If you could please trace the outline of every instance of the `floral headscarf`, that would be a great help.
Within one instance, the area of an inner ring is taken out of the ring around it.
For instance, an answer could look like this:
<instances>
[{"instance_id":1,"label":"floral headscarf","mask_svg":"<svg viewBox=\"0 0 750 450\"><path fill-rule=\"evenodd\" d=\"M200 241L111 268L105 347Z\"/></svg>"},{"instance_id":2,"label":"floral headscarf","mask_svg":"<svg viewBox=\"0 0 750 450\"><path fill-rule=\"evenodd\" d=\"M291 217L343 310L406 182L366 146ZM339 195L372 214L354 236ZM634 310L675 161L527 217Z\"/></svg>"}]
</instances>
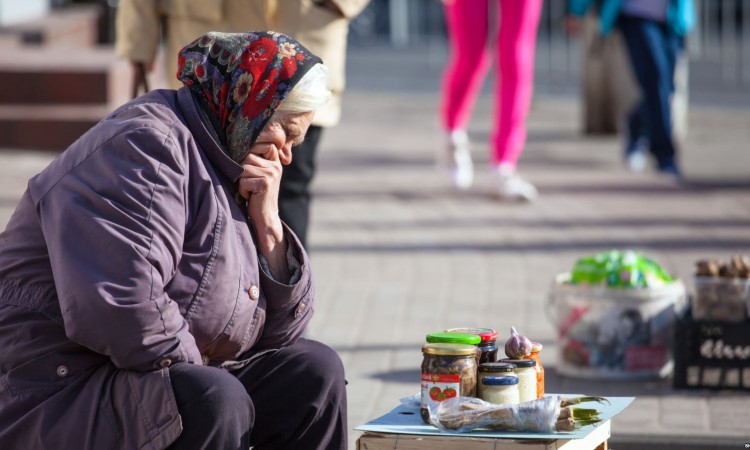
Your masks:
<instances>
[{"instance_id":1,"label":"floral headscarf","mask_svg":"<svg viewBox=\"0 0 750 450\"><path fill-rule=\"evenodd\" d=\"M177 78L204 100L222 128L226 137L226 150L231 158L237 162L243 160L265 125L295 85L309 69L322 61L295 40L283 34L272 32L223 33L209 32L183 48L179 53Z\"/></svg>"}]
</instances>

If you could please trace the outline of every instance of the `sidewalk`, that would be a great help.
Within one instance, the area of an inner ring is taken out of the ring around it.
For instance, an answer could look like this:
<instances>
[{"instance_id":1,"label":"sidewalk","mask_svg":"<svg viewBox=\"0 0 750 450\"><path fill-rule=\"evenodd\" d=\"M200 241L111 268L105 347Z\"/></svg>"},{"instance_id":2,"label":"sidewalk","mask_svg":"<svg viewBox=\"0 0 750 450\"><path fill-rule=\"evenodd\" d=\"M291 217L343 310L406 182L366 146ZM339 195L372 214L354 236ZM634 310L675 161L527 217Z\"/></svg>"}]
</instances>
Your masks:
<instances>
[{"instance_id":1,"label":"sidewalk","mask_svg":"<svg viewBox=\"0 0 750 450\"><path fill-rule=\"evenodd\" d=\"M614 420L611 446L617 450L651 448L739 448L750 439L750 395L671 390L671 379L649 382L595 382L565 379L556 375L555 329L545 314L546 295L553 276L569 268L579 256L615 248L634 248L654 257L683 280L689 281L696 259L750 252L750 110L691 109L689 139L682 154L688 185L680 188L652 173L634 175L621 168L619 142L612 138L583 138L578 132L579 111L575 98L537 94L529 120L529 142L519 168L540 188L540 199L531 205L499 204L486 196L487 139L491 110L487 94L479 102L470 131L478 178L472 192L456 194L434 173L433 152L443 144L436 117L437 91L442 65L439 50L400 52L384 49L359 49L351 55L343 124L325 133L317 176L310 244L318 291L317 307L309 335L335 346L342 354L348 373L351 428L393 409L399 398L417 393L424 334L457 326L493 327L504 337L512 324L546 345L542 354L549 392L575 392L638 397L632 406Z\"/></svg>"},{"instance_id":2,"label":"sidewalk","mask_svg":"<svg viewBox=\"0 0 750 450\"><path fill-rule=\"evenodd\" d=\"M485 95L478 104L470 131L477 173L475 188L464 194L455 193L434 173L433 154L443 144L436 117L437 88L442 67L441 54L428 49L397 52L380 49L358 49L349 62L350 73L343 123L324 134L316 182L310 250L317 287L317 308L308 335L336 347L345 362L349 384L349 424L351 429L394 408L401 397L413 395L419 390L420 349L426 333L458 326L493 327L504 337L512 324L542 344L548 391L637 397L635 403L613 421L612 449L740 448L750 440L750 394L672 391L670 379L647 382L595 382L566 379L556 375L555 329L545 314L546 295L553 276L568 269L579 256L615 248L633 248L647 253L688 282L696 259L750 252L750 110L694 108L690 111L690 135L682 154L688 184L680 188L650 173L635 176L621 168L618 142L611 138L583 138L578 132L579 113L574 96L553 96L540 86L529 118L529 144L520 164L522 172L540 188L540 200L531 204L500 204L486 196L487 134L490 127L490 103ZM56 155L8 150L0 152L0 223L4 228L30 176L41 169ZM351 432L351 449L359 434Z\"/></svg>"}]
</instances>

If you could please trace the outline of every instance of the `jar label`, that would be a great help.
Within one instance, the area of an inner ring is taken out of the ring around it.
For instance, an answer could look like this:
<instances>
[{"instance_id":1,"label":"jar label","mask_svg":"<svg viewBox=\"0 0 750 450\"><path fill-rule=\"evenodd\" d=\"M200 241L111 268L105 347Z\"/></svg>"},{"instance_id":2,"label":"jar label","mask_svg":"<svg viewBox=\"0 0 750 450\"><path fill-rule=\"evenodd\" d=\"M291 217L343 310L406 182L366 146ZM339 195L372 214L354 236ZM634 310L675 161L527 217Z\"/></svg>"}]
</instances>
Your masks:
<instances>
[{"instance_id":1,"label":"jar label","mask_svg":"<svg viewBox=\"0 0 750 450\"><path fill-rule=\"evenodd\" d=\"M458 396L460 387L460 374L438 374L422 373L421 382L421 401L422 407L426 407L429 401L440 402Z\"/></svg>"}]
</instances>

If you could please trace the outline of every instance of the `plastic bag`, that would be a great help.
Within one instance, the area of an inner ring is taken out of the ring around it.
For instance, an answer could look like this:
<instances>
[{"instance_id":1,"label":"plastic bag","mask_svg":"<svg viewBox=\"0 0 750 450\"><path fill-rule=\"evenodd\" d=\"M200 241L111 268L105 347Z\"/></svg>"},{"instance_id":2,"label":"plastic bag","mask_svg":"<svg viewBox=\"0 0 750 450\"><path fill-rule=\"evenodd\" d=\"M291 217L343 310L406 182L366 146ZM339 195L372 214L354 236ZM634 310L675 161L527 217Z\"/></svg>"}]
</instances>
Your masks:
<instances>
[{"instance_id":1,"label":"plastic bag","mask_svg":"<svg viewBox=\"0 0 750 450\"><path fill-rule=\"evenodd\" d=\"M555 432L555 426L560 412L561 398L556 395L550 395L543 398L518 404L510 405L493 404L476 398L468 397L459 397L441 402L436 408L430 407L430 422L442 431L460 433L479 428L486 428L498 431L533 432L550 433Z\"/></svg>"},{"instance_id":2,"label":"plastic bag","mask_svg":"<svg viewBox=\"0 0 750 450\"><path fill-rule=\"evenodd\" d=\"M673 282L672 276L656 262L634 251L624 251L613 250L581 258L577 260L571 272L570 284L575 284L624 288L633 288L660 287Z\"/></svg>"}]
</instances>

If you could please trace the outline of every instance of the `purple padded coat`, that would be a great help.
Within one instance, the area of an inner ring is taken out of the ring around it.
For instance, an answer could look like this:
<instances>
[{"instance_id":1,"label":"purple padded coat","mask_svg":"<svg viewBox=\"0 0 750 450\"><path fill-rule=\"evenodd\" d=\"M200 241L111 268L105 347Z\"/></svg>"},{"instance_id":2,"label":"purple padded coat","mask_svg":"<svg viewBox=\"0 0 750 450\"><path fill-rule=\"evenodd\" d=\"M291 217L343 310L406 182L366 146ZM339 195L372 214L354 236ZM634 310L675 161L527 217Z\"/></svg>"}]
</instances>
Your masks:
<instances>
[{"instance_id":1,"label":"purple padded coat","mask_svg":"<svg viewBox=\"0 0 750 450\"><path fill-rule=\"evenodd\" d=\"M169 365L179 362L225 366L296 341L311 318L314 293L307 255L289 230L285 229L291 252L301 265L298 281L291 286L277 282L259 266L258 253L244 207L235 202L236 182L243 169L226 155L207 128L189 89L154 91L124 105L84 135L32 180L0 239L0 449L163 449L174 441L182 429L169 378Z\"/></svg>"}]
</instances>

